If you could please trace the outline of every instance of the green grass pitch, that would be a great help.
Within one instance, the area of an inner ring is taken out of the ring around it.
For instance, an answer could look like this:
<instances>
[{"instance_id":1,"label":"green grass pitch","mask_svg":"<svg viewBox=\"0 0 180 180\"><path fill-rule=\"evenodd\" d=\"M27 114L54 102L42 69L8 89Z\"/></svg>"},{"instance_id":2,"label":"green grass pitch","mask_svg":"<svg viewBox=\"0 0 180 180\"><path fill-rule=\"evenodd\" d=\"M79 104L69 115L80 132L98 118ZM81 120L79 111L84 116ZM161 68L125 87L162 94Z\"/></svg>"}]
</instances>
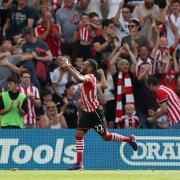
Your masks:
<instances>
[{"instance_id":1,"label":"green grass pitch","mask_svg":"<svg viewBox=\"0 0 180 180\"><path fill-rule=\"evenodd\" d=\"M82 171L61 171L63 170L57 171L38 171L40 170L32 171L18 171L20 170L14 171L7 171L1 170L0 173L0 180L180 180L180 171L149 171L142 171L138 170L128 171L117 170L97 171L86 170Z\"/></svg>"}]
</instances>

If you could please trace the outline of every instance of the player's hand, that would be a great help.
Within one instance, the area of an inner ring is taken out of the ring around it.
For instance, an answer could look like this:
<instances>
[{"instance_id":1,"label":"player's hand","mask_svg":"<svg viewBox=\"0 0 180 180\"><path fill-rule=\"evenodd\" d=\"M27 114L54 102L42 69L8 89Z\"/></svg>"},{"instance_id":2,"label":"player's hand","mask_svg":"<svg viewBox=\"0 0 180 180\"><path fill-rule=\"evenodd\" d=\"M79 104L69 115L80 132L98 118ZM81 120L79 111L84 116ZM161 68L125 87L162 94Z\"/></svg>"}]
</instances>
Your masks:
<instances>
[{"instance_id":1,"label":"player's hand","mask_svg":"<svg viewBox=\"0 0 180 180\"><path fill-rule=\"evenodd\" d=\"M149 123L153 123L155 120L155 118L153 117L148 117L147 120Z\"/></svg>"},{"instance_id":2,"label":"player's hand","mask_svg":"<svg viewBox=\"0 0 180 180\"><path fill-rule=\"evenodd\" d=\"M152 117L154 116L155 112L154 110L150 109L148 111L148 115Z\"/></svg>"},{"instance_id":3,"label":"player's hand","mask_svg":"<svg viewBox=\"0 0 180 180\"><path fill-rule=\"evenodd\" d=\"M69 59L68 59L64 57L62 58L64 65L69 66L70 64Z\"/></svg>"}]
</instances>

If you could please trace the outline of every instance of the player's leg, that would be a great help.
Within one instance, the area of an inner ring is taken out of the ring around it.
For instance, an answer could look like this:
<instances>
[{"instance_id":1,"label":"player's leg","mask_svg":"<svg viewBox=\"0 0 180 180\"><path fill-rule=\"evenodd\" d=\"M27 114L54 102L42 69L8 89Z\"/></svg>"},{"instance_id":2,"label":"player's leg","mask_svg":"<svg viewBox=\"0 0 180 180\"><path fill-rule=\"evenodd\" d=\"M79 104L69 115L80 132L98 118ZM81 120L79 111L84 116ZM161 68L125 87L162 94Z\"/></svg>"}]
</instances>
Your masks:
<instances>
[{"instance_id":1,"label":"player's leg","mask_svg":"<svg viewBox=\"0 0 180 180\"><path fill-rule=\"evenodd\" d=\"M83 159L84 143L84 137L87 132L89 129L89 118L88 113L84 112L82 112L82 115L79 121L78 127L76 131L76 147L77 157L77 161L75 165L72 167L67 169L70 170L80 170L84 169L83 164Z\"/></svg>"},{"instance_id":2,"label":"player's leg","mask_svg":"<svg viewBox=\"0 0 180 180\"><path fill-rule=\"evenodd\" d=\"M130 144L134 151L135 150L136 152L137 148L137 145L134 134L129 137L127 137L117 133L113 133L109 132L107 126L105 122L104 114L102 109L97 109L95 113L94 114L94 118L92 119L96 119L95 120L93 128L105 141L109 141L122 142L126 142Z\"/></svg>"},{"instance_id":3,"label":"player's leg","mask_svg":"<svg viewBox=\"0 0 180 180\"><path fill-rule=\"evenodd\" d=\"M84 129L80 128L82 129L77 129L76 132L76 144L77 160L77 164L81 166L83 169L83 159L84 143L84 137L86 133L88 130L87 128L82 128Z\"/></svg>"}]
</instances>

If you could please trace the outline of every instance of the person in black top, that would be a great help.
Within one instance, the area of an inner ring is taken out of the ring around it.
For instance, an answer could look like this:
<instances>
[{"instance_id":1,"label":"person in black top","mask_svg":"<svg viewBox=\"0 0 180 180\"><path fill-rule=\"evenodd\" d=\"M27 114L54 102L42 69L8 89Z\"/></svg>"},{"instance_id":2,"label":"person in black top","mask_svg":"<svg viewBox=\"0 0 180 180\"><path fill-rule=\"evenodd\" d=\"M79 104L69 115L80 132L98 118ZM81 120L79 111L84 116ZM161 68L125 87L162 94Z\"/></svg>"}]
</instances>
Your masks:
<instances>
[{"instance_id":1,"label":"person in black top","mask_svg":"<svg viewBox=\"0 0 180 180\"><path fill-rule=\"evenodd\" d=\"M151 109L156 110L158 109L158 106L155 95L151 92L149 90L146 84L146 80L147 80L149 76L149 72L150 64L146 62L145 62L140 65L140 70L139 74L134 83L134 87L135 103L138 117L140 118L142 124L141 124L143 129L150 128L155 128L155 123L153 124L148 123L147 119L148 115L148 111Z\"/></svg>"},{"instance_id":2,"label":"person in black top","mask_svg":"<svg viewBox=\"0 0 180 180\"><path fill-rule=\"evenodd\" d=\"M27 0L17 0L17 5L12 7L9 11L8 13L6 22L3 28L3 35L8 37L9 38L14 38L15 41L19 39L21 36L21 34L20 34L23 28L27 26L32 27L33 27L34 21L34 14L32 9L27 6Z\"/></svg>"},{"instance_id":3,"label":"person in black top","mask_svg":"<svg viewBox=\"0 0 180 180\"><path fill-rule=\"evenodd\" d=\"M103 34L95 37L93 41L93 47L94 51L93 54L94 58L98 64L98 67L104 69L106 67L108 55L111 53L115 45L120 45L118 41L118 39L115 35L115 26L112 20L104 20L102 24L103 32Z\"/></svg>"}]
</instances>

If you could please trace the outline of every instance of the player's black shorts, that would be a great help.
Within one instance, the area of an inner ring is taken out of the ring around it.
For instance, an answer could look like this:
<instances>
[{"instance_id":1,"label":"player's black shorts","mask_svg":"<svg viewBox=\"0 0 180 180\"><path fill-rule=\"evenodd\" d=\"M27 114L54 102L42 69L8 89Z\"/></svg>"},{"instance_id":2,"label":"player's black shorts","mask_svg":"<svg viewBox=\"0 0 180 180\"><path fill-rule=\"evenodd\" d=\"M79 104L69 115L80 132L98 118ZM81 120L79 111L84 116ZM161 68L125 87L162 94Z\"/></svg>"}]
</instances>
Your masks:
<instances>
[{"instance_id":1,"label":"player's black shorts","mask_svg":"<svg viewBox=\"0 0 180 180\"><path fill-rule=\"evenodd\" d=\"M101 107L99 107L95 110L97 111L91 112L87 112L83 111L81 116L79 122L78 128L88 128L88 129L92 128L98 133L101 135L107 130L107 124L105 118L104 113Z\"/></svg>"}]
</instances>

